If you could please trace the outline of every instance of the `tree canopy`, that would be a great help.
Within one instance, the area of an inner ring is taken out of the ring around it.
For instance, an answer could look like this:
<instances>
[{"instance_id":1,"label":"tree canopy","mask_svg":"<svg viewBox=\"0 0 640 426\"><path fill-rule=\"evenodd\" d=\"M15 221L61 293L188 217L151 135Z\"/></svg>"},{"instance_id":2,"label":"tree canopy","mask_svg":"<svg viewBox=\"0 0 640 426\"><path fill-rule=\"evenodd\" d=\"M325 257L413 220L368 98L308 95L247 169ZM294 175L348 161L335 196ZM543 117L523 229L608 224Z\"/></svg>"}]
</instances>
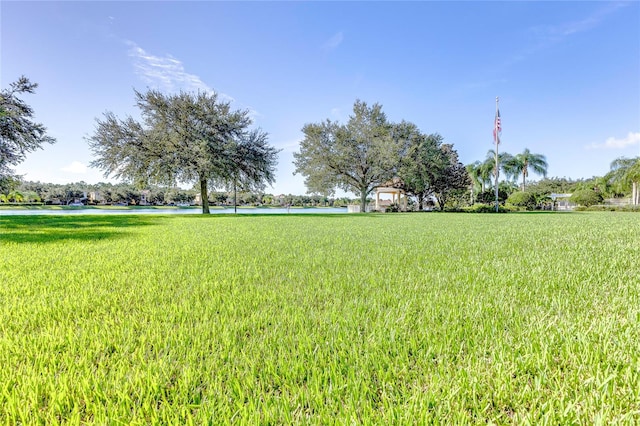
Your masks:
<instances>
[{"instance_id":1,"label":"tree canopy","mask_svg":"<svg viewBox=\"0 0 640 426\"><path fill-rule=\"evenodd\" d=\"M105 176L111 175L139 184L158 183L199 182L203 213L209 213L208 186L228 185L235 181L249 188L274 183L277 151L267 143L267 134L259 130L250 130L251 120L247 111L231 109L230 103L219 100L217 94L200 92L196 93L181 92L174 95L167 95L151 89L145 93L135 91L136 103L141 112L142 123L130 117L120 120L111 112L106 112L103 120L98 119L96 131L88 140L91 149L97 159L91 164L105 171Z\"/></svg>"},{"instance_id":2,"label":"tree canopy","mask_svg":"<svg viewBox=\"0 0 640 426\"><path fill-rule=\"evenodd\" d=\"M522 191L526 191L526 179L531 171L544 177L546 177L548 164L547 164L545 155L532 153L527 147L523 152L510 157L505 162L506 169L515 177L519 175L522 176Z\"/></svg>"},{"instance_id":3,"label":"tree canopy","mask_svg":"<svg viewBox=\"0 0 640 426\"><path fill-rule=\"evenodd\" d=\"M387 119L380 104L369 105L357 99L353 107L353 113L346 124L341 124L327 120L323 122L307 124L303 128L304 138L300 144L300 151L294 154L295 173L304 175L308 192L330 194L337 188L353 192L360 197L361 211L366 211L366 197L377 187L392 179L397 171L402 148L399 131Z\"/></svg>"},{"instance_id":4,"label":"tree canopy","mask_svg":"<svg viewBox=\"0 0 640 426\"><path fill-rule=\"evenodd\" d=\"M623 190L631 190L631 204L635 206L640 205L640 157L630 158L621 157L614 160L611 164L611 171L609 175L613 181L619 184Z\"/></svg>"},{"instance_id":5,"label":"tree canopy","mask_svg":"<svg viewBox=\"0 0 640 426\"><path fill-rule=\"evenodd\" d=\"M376 188L387 185L391 182L416 198L420 209L430 196L436 197L442 209L453 192L462 189L466 190L471 182L464 166L459 162L457 153L450 144L444 144L442 135L422 133L415 124L408 122L393 123L388 120L379 104L368 105L357 99L348 123L344 125L329 120L305 125L303 131L305 137L301 143L299 152L294 154L295 171L305 176L305 183L309 192L332 193L336 187L353 192L360 197L361 212L366 210L367 196Z\"/></svg>"},{"instance_id":6,"label":"tree canopy","mask_svg":"<svg viewBox=\"0 0 640 426\"><path fill-rule=\"evenodd\" d=\"M439 171L433 184L433 191L441 210L443 210L449 198L456 192L466 190L471 184L471 180L464 165L459 161L457 152L453 148L453 144L443 144L439 147L446 162L443 167Z\"/></svg>"},{"instance_id":7,"label":"tree canopy","mask_svg":"<svg viewBox=\"0 0 640 426\"><path fill-rule=\"evenodd\" d=\"M423 134L411 123L404 122L397 126L405 146L404 153L401 160L399 175L408 194L416 197L418 209L422 210L424 202L431 196L435 197L438 202L440 209L444 209L445 204L453 192L462 189L466 190L471 184L471 179L466 168L458 160L458 155L451 144L444 144L442 135L436 134Z\"/></svg>"},{"instance_id":8,"label":"tree canopy","mask_svg":"<svg viewBox=\"0 0 640 426\"><path fill-rule=\"evenodd\" d=\"M22 76L15 82L11 83L9 89L3 89L0 93L0 177L9 176L13 173L11 166L15 166L25 159L26 154L41 148L44 143L54 143L55 139L46 134L46 128L41 124L33 121L35 111L17 95L27 93L33 94L38 85L29 81L26 77Z\"/></svg>"}]
</instances>

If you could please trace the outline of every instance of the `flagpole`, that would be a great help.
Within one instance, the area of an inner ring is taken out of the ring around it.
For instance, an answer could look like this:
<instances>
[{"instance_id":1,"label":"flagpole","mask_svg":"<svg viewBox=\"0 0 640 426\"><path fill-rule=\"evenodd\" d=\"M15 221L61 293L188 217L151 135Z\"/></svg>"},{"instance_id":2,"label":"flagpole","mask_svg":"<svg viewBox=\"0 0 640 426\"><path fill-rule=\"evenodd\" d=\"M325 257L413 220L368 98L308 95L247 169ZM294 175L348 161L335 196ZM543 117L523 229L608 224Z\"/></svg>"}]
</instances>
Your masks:
<instances>
[{"instance_id":1,"label":"flagpole","mask_svg":"<svg viewBox=\"0 0 640 426\"><path fill-rule=\"evenodd\" d=\"M496 214L499 210L499 193L498 188L499 166L498 148L499 142L499 129L497 120L498 120L499 109L498 105L499 101L499 97L496 97L496 114L494 122L494 131L496 148L495 149L495 208Z\"/></svg>"}]
</instances>

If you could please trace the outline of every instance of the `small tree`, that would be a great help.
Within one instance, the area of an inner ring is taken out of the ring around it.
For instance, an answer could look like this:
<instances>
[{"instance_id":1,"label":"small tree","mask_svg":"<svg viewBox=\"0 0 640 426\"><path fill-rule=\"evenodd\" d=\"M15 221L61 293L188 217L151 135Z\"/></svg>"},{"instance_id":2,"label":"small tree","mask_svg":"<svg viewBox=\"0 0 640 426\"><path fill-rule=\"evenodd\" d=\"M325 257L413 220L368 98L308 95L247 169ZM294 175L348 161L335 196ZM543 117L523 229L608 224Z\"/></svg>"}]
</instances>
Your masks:
<instances>
[{"instance_id":1,"label":"small tree","mask_svg":"<svg viewBox=\"0 0 640 426\"><path fill-rule=\"evenodd\" d=\"M466 190L471 183L471 180L464 165L458 161L458 154L453 148L453 144L443 144L440 148L442 153L447 160L446 164L439 172L433 184L433 191L441 210L443 210L448 200L451 195L462 190Z\"/></svg>"},{"instance_id":2,"label":"small tree","mask_svg":"<svg viewBox=\"0 0 640 426\"><path fill-rule=\"evenodd\" d=\"M489 189L477 195L477 202L484 204L495 204L495 194L494 190ZM509 195L505 190L499 188L498 195L498 200L500 204L504 204L507 199Z\"/></svg>"},{"instance_id":3,"label":"small tree","mask_svg":"<svg viewBox=\"0 0 640 426\"><path fill-rule=\"evenodd\" d=\"M640 205L640 157L632 158L626 158L622 157L612 161L610 176L612 180L620 185L623 190L631 192L631 204L635 206Z\"/></svg>"},{"instance_id":4,"label":"small tree","mask_svg":"<svg viewBox=\"0 0 640 426\"><path fill-rule=\"evenodd\" d=\"M578 205L587 207L598 204L602 203L603 199L601 194L592 189L583 189L574 192L570 197L570 201Z\"/></svg>"},{"instance_id":5,"label":"small tree","mask_svg":"<svg viewBox=\"0 0 640 426\"><path fill-rule=\"evenodd\" d=\"M408 194L413 196L417 199L418 210L422 210L424 203L436 190L436 182L443 174L450 163L447 152L442 149L443 137L437 134L425 135L420 132L414 124L404 122L397 126L397 130L405 145L401 159L399 173L403 188Z\"/></svg>"},{"instance_id":6,"label":"small tree","mask_svg":"<svg viewBox=\"0 0 640 426\"><path fill-rule=\"evenodd\" d=\"M544 177L546 177L548 164L547 164L545 155L531 153L528 148L521 153L511 157L505 161L505 166L511 173L515 177L522 175L522 191L526 191L526 179L531 171Z\"/></svg>"},{"instance_id":7,"label":"small tree","mask_svg":"<svg viewBox=\"0 0 640 426\"><path fill-rule=\"evenodd\" d=\"M24 196L21 192L17 191L13 191L9 193L7 197L9 202L20 203L24 201Z\"/></svg>"},{"instance_id":8,"label":"small tree","mask_svg":"<svg viewBox=\"0 0 640 426\"><path fill-rule=\"evenodd\" d=\"M524 207L528 210L533 210L536 205L536 198L533 193L522 191L518 191L513 193L507 198L506 202L515 206Z\"/></svg>"}]
</instances>

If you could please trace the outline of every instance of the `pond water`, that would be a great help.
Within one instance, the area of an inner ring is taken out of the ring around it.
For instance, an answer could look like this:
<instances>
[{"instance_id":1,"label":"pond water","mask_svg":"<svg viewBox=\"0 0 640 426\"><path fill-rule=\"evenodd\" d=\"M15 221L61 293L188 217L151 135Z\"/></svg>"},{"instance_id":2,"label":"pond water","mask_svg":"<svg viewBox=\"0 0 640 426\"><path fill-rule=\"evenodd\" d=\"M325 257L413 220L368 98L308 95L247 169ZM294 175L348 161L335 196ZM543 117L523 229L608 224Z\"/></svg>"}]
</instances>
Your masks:
<instances>
[{"instance_id":1,"label":"pond water","mask_svg":"<svg viewBox=\"0 0 640 426\"><path fill-rule=\"evenodd\" d=\"M17 215L100 215L123 214L154 214L158 215L171 214L201 214L201 209L192 208L142 209L80 209L58 210L36 209L33 210L25 209L0 209L0 216ZM347 213L347 208L291 208L288 212L286 208L238 208L237 213L242 214L340 214ZM211 209L211 214L234 214L234 208L225 208L223 209Z\"/></svg>"}]
</instances>

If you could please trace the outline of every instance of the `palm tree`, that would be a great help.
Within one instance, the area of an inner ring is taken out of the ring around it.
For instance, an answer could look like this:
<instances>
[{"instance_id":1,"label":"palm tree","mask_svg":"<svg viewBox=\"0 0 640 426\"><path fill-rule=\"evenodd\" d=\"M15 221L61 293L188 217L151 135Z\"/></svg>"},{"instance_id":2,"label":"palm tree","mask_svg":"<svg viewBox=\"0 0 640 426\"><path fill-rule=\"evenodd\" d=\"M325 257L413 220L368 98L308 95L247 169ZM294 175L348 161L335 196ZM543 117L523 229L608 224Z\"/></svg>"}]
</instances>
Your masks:
<instances>
[{"instance_id":1,"label":"palm tree","mask_svg":"<svg viewBox=\"0 0 640 426\"><path fill-rule=\"evenodd\" d=\"M498 154L498 161L500 170L504 173L506 178L508 179L513 176L513 171L510 165L514 156L506 152L502 152ZM492 149L487 152L487 155L483 165L487 174L488 181L491 182L491 176L495 176L496 171L495 154L495 150ZM490 185L491 188L494 185Z\"/></svg>"},{"instance_id":2,"label":"palm tree","mask_svg":"<svg viewBox=\"0 0 640 426\"><path fill-rule=\"evenodd\" d=\"M479 187L480 189L484 190L484 182L481 177L482 168L482 164L479 160L475 162L467 165L465 167L471 179L470 192L471 192L470 197L472 205L474 201L474 193L475 189Z\"/></svg>"},{"instance_id":3,"label":"palm tree","mask_svg":"<svg viewBox=\"0 0 640 426\"><path fill-rule=\"evenodd\" d=\"M491 176L493 175L495 167L495 159L491 160L488 155L484 162L481 163L479 169L479 176L481 181L482 191L483 193L487 188L492 186Z\"/></svg>"},{"instance_id":4,"label":"palm tree","mask_svg":"<svg viewBox=\"0 0 640 426\"><path fill-rule=\"evenodd\" d=\"M522 176L522 191L526 191L526 179L529 175L529 171L532 171L540 175L546 176L548 164L547 164L545 155L531 153L527 147L522 153L518 154L510 160L508 166L515 176L520 175Z\"/></svg>"},{"instance_id":5,"label":"palm tree","mask_svg":"<svg viewBox=\"0 0 640 426\"><path fill-rule=\"evenodd\" d=\"M7 197L8 199L14 201L12 202L18 203L22 202L24 199L24 197L22 193L18 191L13 191L9 193Z\"/></svg>"},{"instance_id":6,"label":"palm tree","mask_svg":"<svg viewBox=\"0 0 640 426\"><path fill-rule=\"evenodd\" d=\"M611 163L611 178L627 188L631 185L631 204L635 206L640 205L640 157L630 158L620 157Z\"/></svg>"}]
</instances>

